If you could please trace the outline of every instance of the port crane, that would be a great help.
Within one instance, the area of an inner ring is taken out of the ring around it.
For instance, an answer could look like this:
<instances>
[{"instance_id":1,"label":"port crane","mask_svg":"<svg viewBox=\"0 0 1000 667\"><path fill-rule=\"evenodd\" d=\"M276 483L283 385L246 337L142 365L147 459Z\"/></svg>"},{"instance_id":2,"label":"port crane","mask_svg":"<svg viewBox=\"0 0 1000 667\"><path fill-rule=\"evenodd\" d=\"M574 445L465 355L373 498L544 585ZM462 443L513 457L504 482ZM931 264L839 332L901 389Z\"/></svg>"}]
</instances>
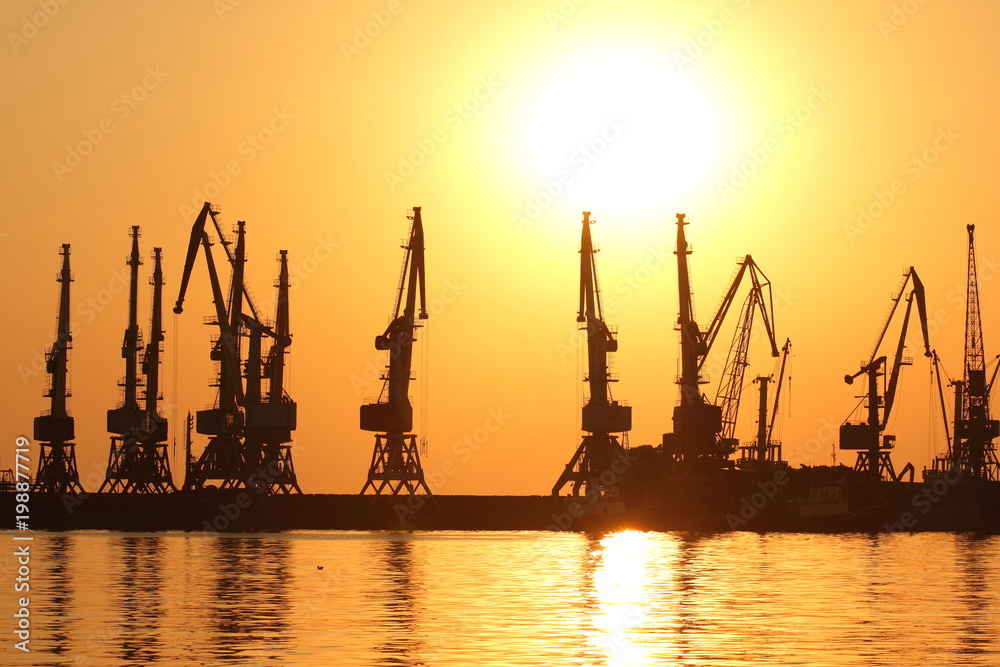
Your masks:
<instances>
[{"instance_id":1,"label":"port crane","mask_svg":"<svg viewBox=\"0 0 1000 667\"><path fill-rule=\"evenodd\" d=\"M678 265L679 315L677 325L680 335L680 374L677 380L680 390L680 401L673 410L673 433L663 434L663 447L672 462L679 463L701 460L713 460L723 464L736 449L737 440L733 436L746 360L746 347L749 341L754 312L759 309L769 338L772 356L778 356L771 315L769 282L749 254L741 259L736 273L708 328L704 330L695 321L690 275L687 258L691 253L685 235L685 214L677 214L677 246L675 250ZM699 387L709 381L702 374L702 369L745 275L751 276L751 292L745 303L726 371L727 381L717 397L717 403L710 402Z\"/></svg>"},{"instance_id":2,"label":"port crane","mask_svg":"<svg viewBox=\"0 0 1000 667\"><path fill-rule=\"evenodd\" d=\"M163 340L162 315L162 294L163 280L160 248L153 248L154 269L150 283L153 287L149 344L143 348L141 332L137 320L138 271L141 264L139 249L140 227L133 226L130 233L132 241L131 253L126 263L130 268L128 323L124 335L121 352L126 368L125 376L119 384L123 389L123 398L120 406L107 412L107 429L112 435L106 477L98 492L127 493L161 493L177 490L173 482L166 450L168 431L167 420L158 414L160 347ZM143 405L139 403L139 388L145 385Z\"/></svg>"},{"instance_id":3,"label":"port crane","mask_svg":"<svg viewBox=\"0 0 1000 667\"><path fill-rule=\"evenodd\" d=\"M787 338L781 350L781 358L770 416L768 410L768 387L775 380L773 375L759 376L752 381L759 386L757 434L753 442L740 446L741 454L736 466L742 468L760 468L766 466L787 465L782 459L781 443L772 439L774 426L778 411L782 389L784 384L786 363L791 349L791 340Z\"/></svg>"},{"instance_id":4,"label":"port crane","mask_svg":"<svg viewBox=\"0 0 1000 667\"><path fill-rule=\"evenodd\" d=\"M283 389L283 356L292 339L288 331L288 311L287 257L281 260L284 277L279 276L278 318L286 329L280 334L260 319L245 284L245 222L238 221L235 245L224 237L218 219L219 209L206 201L193 225L174 313L181 313L192 270L200 248L204 250L216 315L205 323L219 328L219 335L214 341L211 358L220 363L217 376L218 400L213 407L196 412L195 431L212 437L198 461L189 461L185 474L185 488L201 488L209 480L219 480L219 488L237 488L243 486L267 493L299 492L288 444L296 424L296 406ZM228 298L223 294L206 225L210 217L213 222L232 272ZM241 332L246 329L250 339L247 364L249 395L243 384ZM272 355L266 365L267 374L262 375L262 338L265 334L273 340ZM260 380L266 376L272 381L267 401L262 400ZM249 314L244 312L244 304L251 310Z\"/></svg>"},{"instance_id":5,"label":"port crane","mask_svg":"<svg viewBox=\"0 0 1000 667\"><path fill-rule=\"evenodd\" d=\"M1000 464L994 439L1000 437L1000 421L990 418L990 398L1000 365L996 366L991 377L987 382L987 375L978 289L978 275L974 237L975 225L969 224L967 228L968 237L967 290L963 378L949 383L955 390L954 429L948 440L948 452L946 456L936 458L931 476L939 476L949 469L973 478L1000 481ZM939 392L943 406L943 393L939 384Z\"/></svg>"},{"instance_id":6,"label":"port crane","mask_svg":"<svg viewBox=\"0 0 1000 667\"><path fill-rule=\"evenodd\" d=\"M380 377L384 381L381 393L376 399L365 402L360 409L360 429L375 432L375 444L366 482L361 491L362 495L369 491L378 496L388 491L393 497L404 491L412 495L423 491L428 497L432 493L425 481L414 433L410 433L413 426L413 410L408 394L409 383L412 379L411 365L417 318L421 320L428 318L425 303L425 281L424 236L420 207L414 207L410 217L411 223L408 241L404 247L404 259L392 318L384 333L375 337L375 350L389 352L387 372Z\"/></svg>"},{"instance_id":7,"label":"port crane","mask_svg":"<svg viewBox=\"0 0 1000 667\"><path fill-rule=\"evenodd\" d=\"M70 244L61 244L62 268L56 279L60 286L60 294L55 341L45 354L49 386L44 396L50 399L50 409L34 419L33 428L34 439L40 442L41 453L32 491L45 491L53 493L84 493L79 478L75 454L75 423L67 408L67 399L71 396L68 386L68 352L71 347L72 337L70 327L70 284L73 280L70 268Z\"/></svg>"},{"instance_id":8,"label":"port crane","mask_svg":"<svg viewBox=\"0 0 1000 667\"><path fill-rule=\"evenodd\" d=\"M864 375L867 379L866 392L861 398L867 410L867 420L854 422L848 421L840 426L839 449L857 451L855 470L876 479L898 482L907 471L912 479L913 467L909 463L897 477L889 454L895 443L895 436L884 434L895 402L901 366L912 365L912 357L904 356L908 326L913 305L916 301L925 357L932 357L929 341L924 287L914 268L910 267L905 273L901 286L892 299L892 305L876 340L870 355L857 372L845 375L844 379L847 384ZM890 366L888 356L878 354L892 320L904 296L906 304L899 338ZM880 394L879 377L888 376L884 394Z\"/></svg>"},{"instance_id":9,"label":"port crane","mask_svg":"<svg viewBox=\"0 0 1000 667\"><path fill-rule=\"evenodd\" d=\"M609 384L619 379L609 371L609 355L618 349L617 333L604 322L595 258L598 251L592 244L590 212L583 212L581 250L579 308L577 322L586 324L588 357L588 376L584 379L589 383L590 397L582 409L582 429L588 432L552 489L552 495L559 495L566 484L572 484L572 495L578 495L582 486L587 495L597 497L614 494L621 480L621 473L615 471L614 464L620 460L623 447L616 434L621 433L624 440L631 427L631 407L612 398Z\"/></svg>"},{"instance_id":10,"label":"port crane","mask_svg":"<svg viewBox=\"0 0 1000 667\"><path fill-rule=\"evenodd\" d=\"M779 355L774 334L773 309L767 308L770 300L769 282L748 254L741 262L735 280L724 298L723 304L731 303L745 271L750 275L751 287L742 307L738 323L724 369L723 379L718 388L715 404L721 407L721 430L718 435L718 447L720 451L732 452L737 448L739 441L735 434L744 381L745 370L748 365L748 353L755 313L760 312L773 357ZM766 384L761 384L761 390L766 394ZM765 300L765 288L769 289Z\"/></svg>"},{"instance_id":11,"label":"port crane","mask_svg":"<svg viewBox=\"0 0 1000 667\"><path fill-rule=\"evenodd\" d=\"M296 404L287 393L284 386L284 366L288 348L291 344L288 291L289 281L287 250L279 250L279 276L275 284L277 290L275 323L273 329L261 323L255 318L244 314L243 323L249 333L248 356L245 373L247 387L244 406L246 414L245 447L254 469L264 471L257 483L268 485L270 493L301 493L293 465L290 443L296 424ZM262 341L265 336L272 337L272 342L265 358L262 354ZM263 393L261 380L267 380L267 392ZM248 294L248 303L253 303Z\"/></svg>"}]
</instances>

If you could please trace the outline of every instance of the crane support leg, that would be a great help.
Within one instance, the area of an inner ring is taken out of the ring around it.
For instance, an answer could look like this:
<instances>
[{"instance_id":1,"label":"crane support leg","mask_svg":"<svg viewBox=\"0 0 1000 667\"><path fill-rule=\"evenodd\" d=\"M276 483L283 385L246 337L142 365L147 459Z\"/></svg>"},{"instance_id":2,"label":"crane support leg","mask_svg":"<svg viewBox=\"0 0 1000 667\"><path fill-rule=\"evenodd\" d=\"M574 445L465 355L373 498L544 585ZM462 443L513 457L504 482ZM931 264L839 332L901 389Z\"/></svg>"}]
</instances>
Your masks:
<instances>
[{"instance_id":1,"label":"crane support leg","mask_svg":"<svg viewBox=\"0 0 1000 667\"><path fill-rule=\"evenodd\" d=\"M106 478L98 492L134 494L155 493L165 493L176 491L169 465L166 443L147 443L122 437L112 437Z\"/></svg>"},{"instance_id":2,"label":"crane support leg","mask_svg":"<svg viewBox=\"0 0 1000 667\"><path fill-rule=\"evenodd\" d=\"M46 443L42 442L41 447L41 457L32 491L44 491L52 493L83 493L78 474L75 455L75 444L58 442Z\"/></svg>"},{"instance_id":3,"label":"crane support leg","mask_svg":"<svg viewBox=\"0 0 1000 667\"><path fill-rule=\"evenodd\" d=\"M552 489L552 495L560 495L566 485L572 483L572 496L579 496L581 488L588 497L597 496L601 497L620 484L622 475L615 467L621 467L624 450L620 444L617 437L609 434L596 433L583 436L582 442L565 468Z\"/></svg>"},{"instance_id":4,"label":"crane support leg","mask_svg":"<svg viewBox=\"0 0 1000 667\"><path fill-rule=\"evenodd\" d=\"M422 492L429 496L433 495L425 481L416 442L416 436L412 434L387 433L375 435L375 446L366 484L361 491L362 495L370 490L376 495L387 493L395 496L401 493L417 494Z\"/></svg>"}]
</instances>

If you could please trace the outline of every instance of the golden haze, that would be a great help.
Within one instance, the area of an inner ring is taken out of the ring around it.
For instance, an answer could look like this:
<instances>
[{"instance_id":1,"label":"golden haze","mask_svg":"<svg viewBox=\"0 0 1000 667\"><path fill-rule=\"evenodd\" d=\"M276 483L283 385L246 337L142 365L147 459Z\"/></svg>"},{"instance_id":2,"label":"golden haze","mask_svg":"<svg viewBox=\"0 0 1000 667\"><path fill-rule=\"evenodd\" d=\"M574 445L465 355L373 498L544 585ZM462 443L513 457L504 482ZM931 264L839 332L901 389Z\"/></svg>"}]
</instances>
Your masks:
<instances>
[{"instance_id":1,"label":"golden haze","mask_svg":"<svg viewBox=\"0 0 1000 667\"><path fill-rule=\"evenodd\" d=\"M857 400L841 378L866 357L905 268L914 264L926 284L935 345L951 374L961 371L966 223L977 223L987 356L1000 350L997 271L1000 240L992 204L1000 131L997 127L1000 7L988 3L846 2L826 5L746 2L511 2L481 7L455 2L249 3L212 2L60 4L20 1L3 3L6 155L0 170L7 194L0 249L6 327L0 357L5 403L1 419L9 444L44 407L45 376L32 367L53 334L59 243L72 243L74 339L70 362L80 472L88 491L107 460L106 410L116 406L127 303L122 278L130 225L141 224L143 257L163 246L169 303L174 299L191 221L205 197L222 206L225 222L248 221L248 280L261 302L271 302L279 247L302 273L292 294L291 395L300 403L294 457L304 491L356 493L362 485L374 440L358 428L358 405L380 389L365 371L384 363L371 341L384 328L394 296L408 207L423 206L432 322L420 336L430 366L417 365L418 387L428 378L427 421L417 429L429 438L428 474L450 459L458 471L435 489L442 493L547 493L579 440L582 364L575 321L580 211L592 210L608 321L620 327L616 395L635 406L631 444L658 444L676 397L674 212L688 213L697 315L706 325L739 257L750 252L775 285L779 337L793 339L791 409L780 434L793 463L829 463L831 436L811 454L801 447L827 423L841 423ZM211 403L207 275L199 263L178 329L167 312L164 389L177 435L183 413ZM929 366L913 346L894 425L897 470L909 459L919 468L945 446L939 425L929 438ZM492 409L510 417L467 462L452 446L485 424ZM760 340L748 376L773 370ZM148 258L142 272L141 321L148 321ZM744 438L752 434L752 385L743 408ZM859 207L875 214L859 225ZM66 154L83 143L78 162Z\"/></svg>"}]
</instances>

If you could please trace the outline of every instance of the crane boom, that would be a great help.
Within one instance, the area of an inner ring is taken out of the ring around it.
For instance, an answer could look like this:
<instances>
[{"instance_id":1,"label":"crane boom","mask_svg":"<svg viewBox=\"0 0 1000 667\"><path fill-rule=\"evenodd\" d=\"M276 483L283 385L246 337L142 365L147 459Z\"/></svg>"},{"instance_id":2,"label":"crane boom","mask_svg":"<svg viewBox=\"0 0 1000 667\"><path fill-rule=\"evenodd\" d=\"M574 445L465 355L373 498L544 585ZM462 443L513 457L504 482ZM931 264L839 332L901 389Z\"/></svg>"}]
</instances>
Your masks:
<instances>
[{"instance_id":1,"label":"crane boom","mask_svg":"<svg viewBox=\"0 0 1000 667\"><path fill-rule=\"evenodd\" d=\"M162 290L164 283L161 264L162 249L154 246L154 266L151 284L153 288L149 340L144 351L142 370L146 378L145 395L145 410L147 422L147 431L154 435L154 441L167 441L167 420L158 415L159 386L159 372L161 345L164 339L162 324Z\"/></svg>"},{"instance_id":2,"label":"crane boom","mask_svg":"<svg viewBox=\"0 0 1000 667\"><path fill-rule=\"evenodd\" d=\"M739 323L734 334L734 339L726 363L722 381L718 389L715 404L722 407L722 429L719 435L720 445L734 450L738 441L735 437L736 424L742 395L744 373L748 364L747 357L754 316L759 310L765 329L773 358L779 355L774 335L773 308L769 308L770 298L770 283L748 254L741 264L741 269L723 301L723 307L727 310L734 297L742 275L749 274L751 281L751 288L742 308ZM765 288L767 288L767 298L765 298Z\"/></svg>"},{"instance_id":3,"label":"crane boom","mask_svg":"<svg viewBox=\"0 0 1000 667\"><path fill-rule=\"evenodd\" d=\"M141 383L138 374L138 364L141 347L141 333L137 319L138 271L142 263L140 256L138 240L140 235L140 226L132 226L130 230L131 244L131 251L126 261L130 275L127 323L124 333L120 356L125 360L125 375L119 384L123 389L123 399L119 407L107 411L107 430L111 433L129 437L131 441L136 439L137 430L144 421L138 401L138 388Z\"/></svg>"},{"instance_id":4,"label":"crane boom","mask_svg":"<svg viewBox=\"0 0 1000 667\"><path fill-rule=\"evenodd\" d=\"M60 286L56 333L53 346L45 352L46 370L49 376L49 388L45 395L49 400L50 410L34 419L34 439L40 442L41 454L32 491L41 490L58 493L82 492L75 457L75 444L71 442L75 435L75 424L67 409L67 399L70 395L68 384L68 351L71 347L72 338L70 320L70 284L73 280L70 268L70 244L61 244L62 269L56 278Z\"/></svg>"},{"instance_id":5,"label":"crane boom","mask_svg":"<svg viewBox=\"0 0 1000 667\"><path fill-rule=\"evenodd\" d=\"M617 351L617 339L603 320L600 293L598 287L595 257L598 250L594 248L591 238L589 212L584 212L581 248L580 308L576 321L586 324L588 347L588 380L590 391L590 402L596 405L606 405L609 399L609 382L613 381L609 375L607 354ZM585 428L583 430L609 430L615 432L628 429Z\"/></svg>"},{"instance_id":6,"label":"crane boom","mask_svg":"<svg viewBox=\"0 0 1000 667\"><path fill-rule=\"evenodd\" d=\"M592 242L590 212L585 210L583 216L580 251L580 284L577 322L586 323L588 358L587 382L591 393L582 410L582 430L588 431L551 491L553 495L559 495L565 484L572 483L572 493L577 496L584 487L588 496L615 495L620 475L611 468L618 459L622 447L614 433L625 433L631 429L631 407L611 399L610 384L615 380L609 371L609 355L619 349L615 332L604 322L596 268L596 249Z\"/></svg>"},{"instance_id":7,"label":"crane boom","mask_svg":"<svg viewBox=\"0 0 1000 667\"><path fill-rule=\"evenodd\" d=\"M769 314L770 294L766 300L762 289L770 285L749 254L741 260L735 275L707 329L702 331L695 320L687 255L691 254L684 232L686 214L677 214L677 250L679 313L677 324L680 335L680 372L677 382L680 387L680 400L673 413L674 432L663 435L664 447L673 462L705 457L724 461L734 450L733 439L723 433L735 416L742 387L742 369L730 364L727 387L721 391L722 405L709 403L699 387L708 381L702 377L701 371L744 278L749 272L753 285L736 336L730 360L733 364L745 363L745 351L754 309L761 308L773 356L778 356L772 319Z\"/></svg>"},{"instance_id":8,"label":"crane boom","mask_svg":"<svg viewBox=\"0 0 1000 667\"><path fill-rule=\"evenodd\" d=\"M384 382L381 394L376 401L363 404L360 409L360 428L378 433L367 480L361 491L362 495L370 488L377 495L388 489L394 496L404 489L412 494L422 490L431 496L430 490L425 481L416 445L416 436L409 433L413 427L413 409L408 396L409 384L412 378L412 346L415 341L416 319L427 319L424 276L424 235L420 207L413 207L409 237L405 249L402 274L396 296L393 318L383 333L375 337L375 349L389 352L388 372L383 376Z\"/></svg>"},{"instance_id":9,"label":"crane boom","mask_svg":"<svg viewBox=\"0 0 1000 667\"><path fill-rule=\"evenodd\" d=\"M863 397L867 403L867 419L863 422L846 422L840 426L840 450L858 450L855 469L877 479L897 480L889 452L894 445L895 435L882 435L888 424L895 402L901 366L912 364L912 359L904 356L909 323L914 302L916 303L925 357L932 357L929 341L924 286L912 265L905 273L899 290L893 297L889 312L880 330L868 362L862 365L856 373L845 375L845 383L850 384L861 375L867 376L867 390ZM899 304L905 298L906 304L900 334L896 346L884 395L880 396L878 378L886 372L888 357L884 355L877 356Z\"/></svg>"},{"instance_id":10,"label":"crane boom","mask_svg":"<svg viewBox=\"0 0 1000 667\"><path fill-rule=\"evenodd\" d=\"M124 336L122 348L122 356L126 362L126 375L124 381L124 399L123 408L138 413L137 392L138 381L137 374L137 365L140 343L140 334L137 317L138 268L142 263L140 258L138 244L139 226L132 226L131 230L132 244L131 252L127 264L130 268L129 302L128 323Z\"/></svg>"},{"instance_id":11,"label":"crane boom","mask_svg":"<svg viewBox=\"0 0 1000 667\"><path fill-rule=\"evenodd\" d=\"M778 374L778 382L776 387L770 421L768 425L767 436L769 442L772 438L773 430L780 403L779 402L784 379L784 373L788 356L789 356L791 345L790 339L786 339L785 343L782 348L782 357L780 367Z\"/></svg>"},{"instance_id":12,"label":"crane boom","mask_svg":"<svg viewBox=\"0 0 1000 667\"><path fill-rule=\"evenodd\" d=\"M412 364L412 344L415 340L417 304L419 296L419 319L428 319L425 307L424 265L424 243L423 230L419 207L415 207L409 238L405 251L403 275L397 295L395 315L383 334L376 338L375 349L389 351L389 371L386 381L388 392L388 403L400 409L404 406L409 408L409 420L412 425L412 408L409 403L408 393ZM403 309L401 315L399 310L402 303ZM413 425L403 430L408 432Z\"/></svg>"}]
</instances>

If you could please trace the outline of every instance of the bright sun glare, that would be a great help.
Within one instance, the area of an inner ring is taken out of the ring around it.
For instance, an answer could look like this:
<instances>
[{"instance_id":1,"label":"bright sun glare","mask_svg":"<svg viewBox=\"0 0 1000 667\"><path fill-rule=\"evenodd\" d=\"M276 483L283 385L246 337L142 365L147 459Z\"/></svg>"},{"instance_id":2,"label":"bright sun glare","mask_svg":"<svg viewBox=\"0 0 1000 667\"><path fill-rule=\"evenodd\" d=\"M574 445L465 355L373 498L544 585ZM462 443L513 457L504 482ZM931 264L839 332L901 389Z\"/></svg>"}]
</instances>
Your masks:
<instances>
[{"instance_id":1,"label":"bright sun glare","mask_svg":"<svg viewBox=\"0 0 1000 667\"><path fill-rule=\"evenodd\" d=\"M703 189L719 166L726 128L718 105L677 69L667 57L638 50L617 49L611 53L593 53L563 61L538 75L536 87L520 127L524 144L521 154L529 159L540 180L550 181L562 173L570 182L560 199L575 208L589 208L636 214L657 215L679 198L689 198L692 187Z\"/></svg>"}]
</instances>

